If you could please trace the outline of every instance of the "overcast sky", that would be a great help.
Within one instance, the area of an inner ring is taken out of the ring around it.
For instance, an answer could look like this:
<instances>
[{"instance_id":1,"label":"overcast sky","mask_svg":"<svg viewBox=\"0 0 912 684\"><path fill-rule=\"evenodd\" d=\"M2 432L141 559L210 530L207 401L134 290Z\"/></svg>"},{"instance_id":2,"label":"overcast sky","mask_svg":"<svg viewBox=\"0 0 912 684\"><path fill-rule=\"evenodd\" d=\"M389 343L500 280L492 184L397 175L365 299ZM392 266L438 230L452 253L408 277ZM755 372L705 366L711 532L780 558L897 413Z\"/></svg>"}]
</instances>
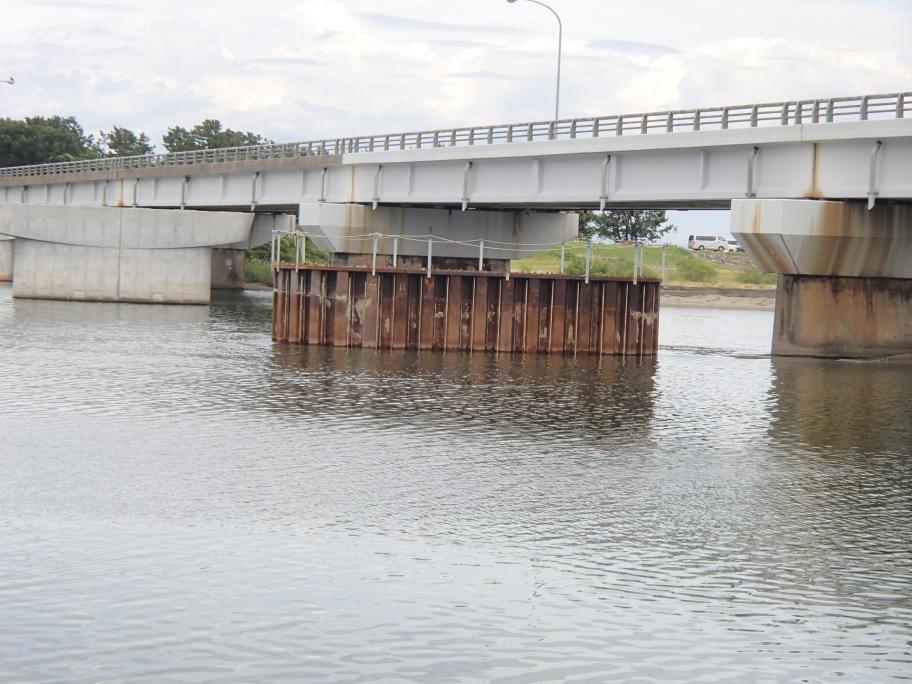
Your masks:
<instances>
[{"instance_id":1,"label":"overcast sky","mask_svg":"<svg viewBox=\"0 0 912 684\"><path fill-rule=\"evenodd\" d=\"M556 21L545 9L527 2L508 3L504 0L270 0L193 0L0 0L0 78L13 74L16 86L0 85L0 117L45 114L75 115L89 132L116 125L145 130L157 145L167 126L189 126L205 118L218 118L229 127L257 131L279 141L549 118L553 110ZM683 1L549 0L564 20L563 117L907 90L912 87L912 0L845 0Z\"/></svg>"}]
</instances>

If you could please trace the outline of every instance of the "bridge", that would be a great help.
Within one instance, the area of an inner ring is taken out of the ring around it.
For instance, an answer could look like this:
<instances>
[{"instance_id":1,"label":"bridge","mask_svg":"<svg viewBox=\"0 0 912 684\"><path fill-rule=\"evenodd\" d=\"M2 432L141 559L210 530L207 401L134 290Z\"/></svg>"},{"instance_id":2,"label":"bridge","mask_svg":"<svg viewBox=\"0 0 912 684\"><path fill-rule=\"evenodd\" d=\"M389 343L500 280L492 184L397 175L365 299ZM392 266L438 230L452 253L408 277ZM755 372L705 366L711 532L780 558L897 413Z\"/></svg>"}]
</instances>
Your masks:
<instances>
[{"instance_id":1,"label":"bridge","mask_svg":"<svg viewBox=\"0 0 912 684\"><path fill-rule=\"evenodd\" d=\"M134 157L120 157L0 169L0 232L15 236L14 295L112 299L110 283L95 296L83 284L95 267L84 266L102 250L149 250L133 259L134 280L146 264L191 248L203 251L174 277L193 286L174 297L166 283L150 283L160 301L205 301L204 251L216 249L215 265L236 266L239 248L267 241L271 230L297 223L340 263L357 259L367 248L357 237L377 232L389 236L432 235L461 242L483 239L504 244L557 242L577 234L576 210L615 208L732 208L732 230L763 269L780 274L774 353L858 355L907 351L912 347L909 295L912 276L912 120L912 92L895 93L422 131ZM385 238L378 246L379 254L418 259L424 255L423 243ZM445 242L434 255L474 261L476 249ZM225 230L195 227L195 215L204 213L200 226L222 215ZM155 299L145 286L129 288L133 300ZM520 256L519 250L502 249L502 261ZM46 282L52 259L58 286Z\"/></svg>"}]
</instances>

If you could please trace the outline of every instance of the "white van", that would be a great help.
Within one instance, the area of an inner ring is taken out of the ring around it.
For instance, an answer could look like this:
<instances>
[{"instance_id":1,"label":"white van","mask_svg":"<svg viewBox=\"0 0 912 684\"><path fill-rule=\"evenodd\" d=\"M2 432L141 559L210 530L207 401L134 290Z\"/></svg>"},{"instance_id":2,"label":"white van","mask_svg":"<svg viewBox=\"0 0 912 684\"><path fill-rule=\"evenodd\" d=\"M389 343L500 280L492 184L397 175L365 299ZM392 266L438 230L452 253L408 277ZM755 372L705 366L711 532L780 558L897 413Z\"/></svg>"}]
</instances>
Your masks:
<instances>
[{"instance_id":1,"label":"white van","mask_svg":"<svg viewBox=\"0 0 912 684\"><path fill-rule=\"evenodd\" d=\"M687 244L689 249L701 251L706 250L713 250L722 252L730 250L734 251L726 238L721 236L690 235Z\"/></svg>"}]
</instances>

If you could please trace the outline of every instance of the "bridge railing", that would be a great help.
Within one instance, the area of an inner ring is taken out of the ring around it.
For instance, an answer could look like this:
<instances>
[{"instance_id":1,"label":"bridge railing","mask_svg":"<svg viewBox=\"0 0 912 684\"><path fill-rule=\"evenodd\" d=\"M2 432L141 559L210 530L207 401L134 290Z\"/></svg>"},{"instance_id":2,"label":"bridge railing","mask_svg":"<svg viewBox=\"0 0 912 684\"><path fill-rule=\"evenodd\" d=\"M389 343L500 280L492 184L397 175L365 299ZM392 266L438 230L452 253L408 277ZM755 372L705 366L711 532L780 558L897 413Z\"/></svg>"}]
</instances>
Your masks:
<instances>
[{"instance_id":1,"label":"bridge railing","mask_svg":"<svg viewBox=\"0 0 912 684\"><path fill-rule=\"evenodd\" d=\"M138 156L115 157L0 168L0 178L49 176L86 172L114 172L121 170L191 166L249 161L313 157L377 151L454 147L664 133L900 118L912 115L912 92L895 93L666 111L457 128L340 138L288 143L188 151Z\"/></svg>"}]
</instances>

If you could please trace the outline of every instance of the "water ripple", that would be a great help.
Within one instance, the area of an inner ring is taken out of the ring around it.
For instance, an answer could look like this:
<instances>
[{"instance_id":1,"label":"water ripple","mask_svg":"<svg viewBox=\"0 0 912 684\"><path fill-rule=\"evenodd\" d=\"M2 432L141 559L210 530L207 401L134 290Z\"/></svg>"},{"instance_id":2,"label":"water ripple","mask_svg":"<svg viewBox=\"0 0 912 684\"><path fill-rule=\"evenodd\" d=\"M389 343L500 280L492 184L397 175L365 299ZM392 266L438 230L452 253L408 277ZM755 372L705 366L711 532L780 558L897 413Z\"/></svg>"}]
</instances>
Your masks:
<instances>
[{"instance_id":1,"label":"water ripple","mask_svg":"<svg viewBox=\"0 0 912 684\"><path fill-rule=\"evenodd\" d=\"M664 309L661 357L646 361L360 351L275 345L269 339L270 297L257 293L220 297L209 307L170 307L15 301L0 287L0 621L0 682L325 682L884 681L904 679L912 669L912 413L912 372L906 367L769 358L771 314L763 312Z\"/></svg>"}]
</instances>

